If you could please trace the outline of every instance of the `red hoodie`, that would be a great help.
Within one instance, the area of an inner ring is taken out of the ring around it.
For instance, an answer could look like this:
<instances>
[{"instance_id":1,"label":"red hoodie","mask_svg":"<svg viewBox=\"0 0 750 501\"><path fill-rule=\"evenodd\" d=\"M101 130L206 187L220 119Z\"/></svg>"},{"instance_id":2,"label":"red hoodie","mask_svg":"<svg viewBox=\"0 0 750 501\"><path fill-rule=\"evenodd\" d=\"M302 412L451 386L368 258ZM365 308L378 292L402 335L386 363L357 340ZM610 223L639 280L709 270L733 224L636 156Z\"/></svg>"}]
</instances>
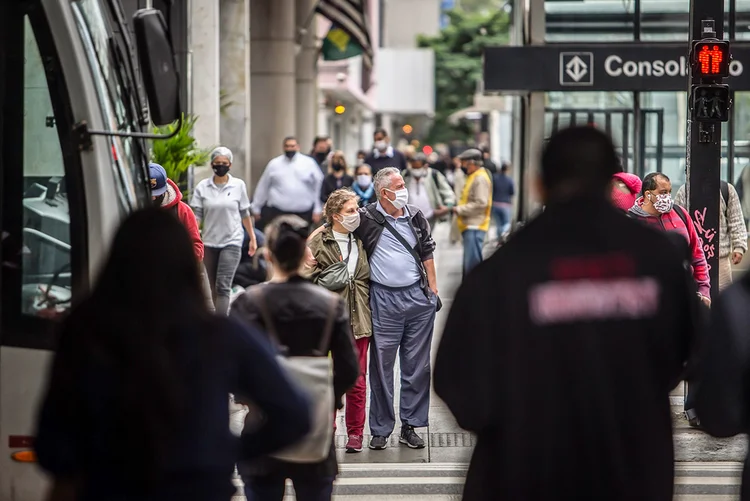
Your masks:
<instances>
[{"instance_id":1,"label":"red hoodie","mask_svg":"<svg viewBox=\"0 0 750 501\"><path fill-rule=\"evenodd\" d=\"M195 253L199 261L203 261L204 255L204 245L201 238L197 221L192 209L186 203L182 202L182 194L177 185L171 179L167 179L167 191L161 207L165 209L171 209L175 211L177 216L185 226L192 240Z\"/></svg>"},{"instance_id":2,"label":"red hoodie","mask_svg":"<svg viewBox=\"0 0 750 501\"><path fill-rule=\"evenodd\" d=\"M654 216L642 209L643 197L640 197L628 212L658 229L678 233L688 241L692 256L692 266L693 276L699 291L703 296L710 297L710 281L707 262L704 253L702 241L696 230L692 220L685 209L676 205L667 213ZM687 225L676 211L682 211Z\"/></svg>"}]
</instances>

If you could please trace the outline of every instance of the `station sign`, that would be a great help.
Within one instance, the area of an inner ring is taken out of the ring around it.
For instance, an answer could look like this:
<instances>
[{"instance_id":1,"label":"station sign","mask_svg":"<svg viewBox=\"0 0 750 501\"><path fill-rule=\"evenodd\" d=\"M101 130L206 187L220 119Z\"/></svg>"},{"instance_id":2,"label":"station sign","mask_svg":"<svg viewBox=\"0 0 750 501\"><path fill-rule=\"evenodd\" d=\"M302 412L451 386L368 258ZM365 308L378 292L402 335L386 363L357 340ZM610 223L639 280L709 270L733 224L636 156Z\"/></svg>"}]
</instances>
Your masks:
<instances>
[{"instance_id":1,"label":"station sign","mask_svg":"<svg viewBox=\"0 0 750 501\"><path fill-rule=\"evenodd\" d=\"M488 92L512 92L516 93L558 91L687 91L691 69L688 43L659 43L630 42L614 44L549 44L545 45L490 47L484 51L484 90ZM707 71L711 73L714 64L718 61L717 71L727 71L729 83L734 91L750 91L750 44L733 43L731 47L732 60L727 65L721 54L712 52L703 58L708 63Z\"/></svg>"}]
</instances>

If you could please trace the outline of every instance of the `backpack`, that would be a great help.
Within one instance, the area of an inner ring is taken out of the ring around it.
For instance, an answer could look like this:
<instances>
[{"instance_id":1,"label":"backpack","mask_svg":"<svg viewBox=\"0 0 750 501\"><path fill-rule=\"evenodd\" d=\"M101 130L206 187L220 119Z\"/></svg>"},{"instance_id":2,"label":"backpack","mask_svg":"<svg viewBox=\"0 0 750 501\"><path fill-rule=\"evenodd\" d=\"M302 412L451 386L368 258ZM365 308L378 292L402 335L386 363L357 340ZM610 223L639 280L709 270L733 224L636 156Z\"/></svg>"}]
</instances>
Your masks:
<instances>
[{"instance_id":1,"label":"backpack","mask_svg":"<svg viewBox=\"0 0 750 501\"><path fill-rule=\"evenodd\" d=\"M307 436L297 443L270 455L271 458L292 463L317 463L326 459L329 455L333 438L335 400L333 388L333 360L327 355L340 297L330 292L330 303L325 325L319 346L314 356L292 356L276 355L278 363L289 377L308 398L310 406L311 428ZM252 296L258 307L264 324L265 330L276 345L281 345L262 287L257 286L250 289Z\"/></svg>"}]
</instances>

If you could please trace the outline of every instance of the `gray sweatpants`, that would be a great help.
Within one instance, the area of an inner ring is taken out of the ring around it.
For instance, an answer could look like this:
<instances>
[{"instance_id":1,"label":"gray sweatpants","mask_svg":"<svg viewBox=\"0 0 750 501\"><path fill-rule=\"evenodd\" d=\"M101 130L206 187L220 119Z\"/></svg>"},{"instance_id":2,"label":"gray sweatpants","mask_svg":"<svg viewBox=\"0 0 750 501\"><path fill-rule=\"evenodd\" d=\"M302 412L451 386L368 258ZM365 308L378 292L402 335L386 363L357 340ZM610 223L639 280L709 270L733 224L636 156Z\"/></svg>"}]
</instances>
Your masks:
<instances>
[{"instance_id":1,"label":"gray sweatpants","mask_svg":"<svg viewBox=\"0 0 750 501\"><path fill-rule=\"evenodd\" d=\"M371 394L369 420L372 435L388 437L393 432L395 424L394 399L394 369L397 351L400 357L401 379L400 418L402 424L418 427L426 427L428 423L430 401L431 363L430 353L436 313L436 297L427 298L419 284L402 288L391 288L372 282L370 290L370 303L372 311L373 333L371 344L369 377Z\"/></svg>"},{"instance_id":2,"label":"gray sweatpants","mask_svg":"<svg viewBox=\"0 0 750 501\"><path fill-rule=\"evenodd\" d=\"M232 284L241 256L241 247L230 245L222 248L204 247L204 263L213 294L216 313L220 315L227 315L229 310L229 303Z\"/></svg>"}]
</instances>

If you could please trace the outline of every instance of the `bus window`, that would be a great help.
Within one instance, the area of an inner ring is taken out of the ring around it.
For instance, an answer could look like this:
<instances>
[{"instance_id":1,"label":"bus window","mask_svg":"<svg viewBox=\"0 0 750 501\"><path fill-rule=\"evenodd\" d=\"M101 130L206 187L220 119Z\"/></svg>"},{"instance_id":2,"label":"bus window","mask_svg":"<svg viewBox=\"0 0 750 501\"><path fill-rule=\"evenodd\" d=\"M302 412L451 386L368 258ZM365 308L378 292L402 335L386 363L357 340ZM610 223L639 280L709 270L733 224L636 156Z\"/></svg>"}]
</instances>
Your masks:
<instances>
[{"instance_id":1,"label":"bus window","mask_svg":"<svg viewBox=\"0 0 750 501\"><path fill-rule=\"evenodd\" d=\"M23 147L23 204L22 313L29 315L50 315L54 316L70 307L72 295L71 290L70 222L67 196L65 192L65 176L62 152L42 59L27 17L24 23L25 39Z\"/></svg>"},{"instance_id":2,"label":"bus window","mask_svg":"<svg viewBox=\"0 0 750 501\"><path fill-rule=\"evenodd\" d=\"M4 138L2 169L2 305L2 345L47 348L50 343L50 322L59 321L72 306L73 294L85 272L82 259L86 254L80 238L85 234L79 155L71 138L72 120L66 90L48 27L41 16L40 9L16 13L16 21L8 20L6 27L12 31L6 62L20 71L6 73L8 85L4 106Z\"/></svg>"}]
</instances>

